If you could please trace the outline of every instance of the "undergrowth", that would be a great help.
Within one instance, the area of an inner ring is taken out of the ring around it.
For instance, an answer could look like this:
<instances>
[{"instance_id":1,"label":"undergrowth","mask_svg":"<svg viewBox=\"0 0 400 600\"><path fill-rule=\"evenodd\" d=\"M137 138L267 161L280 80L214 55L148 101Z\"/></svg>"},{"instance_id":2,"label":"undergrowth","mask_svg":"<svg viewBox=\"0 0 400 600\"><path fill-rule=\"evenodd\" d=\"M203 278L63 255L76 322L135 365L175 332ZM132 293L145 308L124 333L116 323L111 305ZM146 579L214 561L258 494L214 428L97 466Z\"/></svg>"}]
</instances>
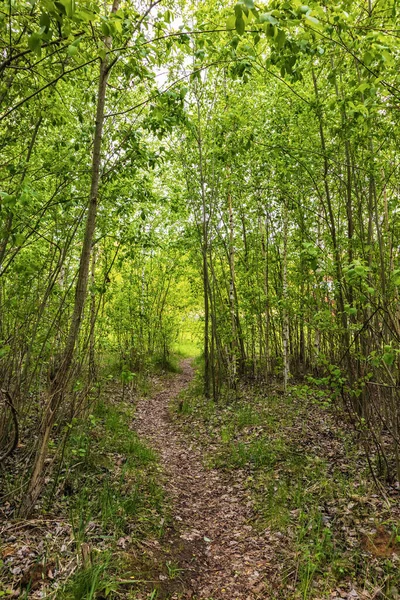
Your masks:
<instances>
[{"instance_id":1,"label":"undergrowth","mask_svg":"<svg viewBox=\"0 0 400 600\"><path fill-rule=\"evenodd\" d=\"M350 431L333 417L326 398L310 389L293 386L286 396L245 387L235 400L222 399L217 403L202 398L199 382L194 382L192 388L182 394L175 408L191 433L204 445L208 467L222 469L230 476L241 479L251 494L254 512L254 526L280 533L282 541L276 557L285 567L280 581L272 583L269 592L271 598L306 599L330 597L336 591L357 589L357 593L378 594L383 598L396 598L400 585L400 572L396 567L396 553L390 553L391 548L399 554L396 498L383 500L374 488L365 460ZM377 531L385 532L387 551L383 551L376 541ZM211 442L213 451L206 452Z\"/></svg>"},{"instance_id":2,"label":"undergrowth","mask_svg":"<svg viewBox=\"0 0 400 600\"><path fill-rule=\"evenodd\" d=\"M157 454L141 440L131 427L134 410L129 402L116 401L114 391L114 401L104 398L97 403L90 418L90 428L76 422L68 442L65 453L65 465L61 485L64 509L68 513L72 529L73 548L80 566L59 590L56 597L61 600L90 600L101 597L106 598L120 597L123 588L123 597L134 597L135 583L135 571L130 550L134 548L137 540L162 536L168 515L167 505L161 483Z\"/></svg>"},{"instance_id":3,"label":"undergrowth","mask_svg":"<svg viewBox=\"0 0 400 600\"><path fill-rule=\"evenodd\" d=\"M108 365L96 400L92 398L90 409L82 418L75 418L67 425L58 425L60 434L66 436L61 461L55 443L50 445L54 462L53 469L49 471L47 493L40 498L33 521L50 523L44 538L40 529L17 528L17 534L0 540L0 597L7 598L19 593L22 598L30 598L33 592L40 593L43 597L61 600L91 600L95 598L136 598L139 592L161 598L158 588L162 582L177 579L178 574L169 554L161 551L156 556L142 544L162 544L171 527L169 500L165 497L163 476L158 454L134 432L135 405L138 397L148 396L154 375L156 383L179 370L179 356L170 354L168 364L156 357L142 374L131 372L128 365L113 361ZM30 554L27 565L21 549Z\"/></svg>"}]
</instances>

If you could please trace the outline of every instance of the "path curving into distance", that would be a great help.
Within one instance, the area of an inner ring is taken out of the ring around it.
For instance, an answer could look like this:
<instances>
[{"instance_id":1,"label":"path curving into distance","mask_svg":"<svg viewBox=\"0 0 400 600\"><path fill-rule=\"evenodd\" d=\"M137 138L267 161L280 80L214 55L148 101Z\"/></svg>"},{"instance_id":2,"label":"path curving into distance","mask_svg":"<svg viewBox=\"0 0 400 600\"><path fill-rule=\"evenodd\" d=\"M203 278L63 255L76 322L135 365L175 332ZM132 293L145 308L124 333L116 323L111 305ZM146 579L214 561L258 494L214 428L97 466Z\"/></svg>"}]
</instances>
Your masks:
<instances>
[{"instance_id":1,"label":"path curving into distance","mask_svg":"<svg viewBox=\"0 0 400 600\"><path fill-rule=\"evenodd\" d=\"M190 382L194 373L190 359L184 359L181 364L182 372L168 379L163 379L161 388L153 397L141 400L137 407L135 428L140 436L144 438L159 452L163 469L166 476L166 490L172 500L172 514L175 532L172 544L177 547L177 553L184 557L180 562L180 571L181 588L165 595L174 599L219 600L254 600L268 597L267 584L272 569L271 556L273 551L270 531L258 532L251 526L252 508L242 485L218 470L205 468L201 449L183 433L170 417L169 405ZM185 547L185 552L178 551L178 546Z\"/></svg>"}]
</instances>

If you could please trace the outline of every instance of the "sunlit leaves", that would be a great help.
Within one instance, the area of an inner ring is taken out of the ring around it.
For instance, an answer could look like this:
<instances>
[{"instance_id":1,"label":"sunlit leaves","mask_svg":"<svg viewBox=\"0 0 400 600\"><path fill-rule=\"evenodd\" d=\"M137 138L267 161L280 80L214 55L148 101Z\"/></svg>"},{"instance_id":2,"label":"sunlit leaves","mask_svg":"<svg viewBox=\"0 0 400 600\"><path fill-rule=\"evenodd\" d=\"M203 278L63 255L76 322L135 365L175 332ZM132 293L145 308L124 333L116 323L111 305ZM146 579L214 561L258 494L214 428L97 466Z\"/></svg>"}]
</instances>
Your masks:
<instances>
[{"instance_id":1,"label":"sunlit leaves","mask_svg":"<svg viewBox=\"0 0 400 600\"><path fill-rule=\"evenodd\" d=\"M244 34L245 29L245 25L244 16L242 5L238 3L238 4L235 5L235 27L237 32L240 36Z\"/></svg>"},{"instance_id":2,"label":"sunlit leaves","mask_svg":"<svg viewBox=\"0 0 400 600\"><path fill-rule=\"evenodd\" d=\"M274 17L271 13L263 13L259 15L259 22L263 24L264 23L269 23L272 25L276 25L279 23L278 19Z\"/></svg>"},{"instance_id":3,"label":"sunlit leaves","mask_svg":"<svg viewBox=\"0 0 400 600\"><path fill-rule=\"evenodd\" d=\"M229 32L230 31L235 29L236 20L236 16L234 15L230 15L226 23L226 28Z\"/></svg>"},{"instance_id":4,"label":"sunlit leaves","mask_svg":"<svg viewBox=\"0 0 400 600\"><path fill-rule=\"evenodd\" d=\"M36 32L33 32L28 39L28 47L29 49L40 57L41 55L41 37L40 33Z\"/></svg>"},{"instance_id":5,"label":"sunlit leaves","mask_svg":"<svg viewBox=\"0 0 400 600\"><path fill-rule=\"evenodd\" d=\"M69 56L73 56L77 54L78 52L78 47L75 45L69 45L68 48L68 54Z\"/></svg>"}]
</instances>

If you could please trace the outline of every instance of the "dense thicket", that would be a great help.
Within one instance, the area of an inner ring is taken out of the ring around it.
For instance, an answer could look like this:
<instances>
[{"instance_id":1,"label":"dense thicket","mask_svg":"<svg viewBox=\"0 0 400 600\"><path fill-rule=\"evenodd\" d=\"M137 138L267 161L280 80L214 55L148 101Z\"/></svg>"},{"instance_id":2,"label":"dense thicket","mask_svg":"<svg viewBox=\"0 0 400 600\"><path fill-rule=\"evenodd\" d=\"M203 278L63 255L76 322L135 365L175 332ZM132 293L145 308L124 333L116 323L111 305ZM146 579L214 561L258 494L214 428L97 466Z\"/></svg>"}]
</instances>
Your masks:
<instances>
[{"instance_id":1,"label":"dense thicket","mask_svg":"<svg viewBox=\"0 0 400 600\"><path fill-rule=\"evenodd\" d=\"M275 0L265 4L244 0L230 7L222 3L117 2L105 8L95 1L15 1L1 8L1 183L0 294L1 458L6 472L22 464L14 491L15 508L29 514L42 491L48 469L58 460L73 418L88 415L99 382L111 364L127 382L156 354L165 363L185 320L203 325L204 393L216 400L224 387L235 391L242 379L281 377L286 389L292 378L308 376L332 390L332 401L349 412L369 455L378 457L374 470L379 476L400 477L399 336L398 287L400 283L397 156L399 81L399 56L396 3L391 0L327 3ZM35 444L18 448L17 423L21 440L35 432Z\"/></svg>"}]
</instances>

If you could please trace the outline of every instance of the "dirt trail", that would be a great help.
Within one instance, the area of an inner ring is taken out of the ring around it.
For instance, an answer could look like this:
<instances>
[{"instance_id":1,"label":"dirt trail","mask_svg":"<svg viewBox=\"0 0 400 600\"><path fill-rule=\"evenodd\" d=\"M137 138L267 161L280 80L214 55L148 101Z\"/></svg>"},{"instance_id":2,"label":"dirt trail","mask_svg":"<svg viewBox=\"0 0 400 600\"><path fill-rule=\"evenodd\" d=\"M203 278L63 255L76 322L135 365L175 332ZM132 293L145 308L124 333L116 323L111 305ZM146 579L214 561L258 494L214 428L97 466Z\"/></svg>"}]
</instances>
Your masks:
<instances>
[{"instance_id":1,"label":"dirt trail","mask_svg":"<svg viewBox=\"0 0 400 600\"><path fill-rule=\"evenodd\" d=\"M188 384L194 375L189 359L181 363L182 372L165 383L163 389L151 398L141 401L137 407L136 428L139 434L145 438L160 452L162 465L167 477L167 490L173 501L173 518L178 530L177 539L183 540L191 555L191 561L186 563L187 570L181 579L185 581L184 592L174 592L173 598L207 600L251 600L268 597L266 583L272 574L270 562L272 550L270 532L258 533L250 524L252 513L251 505L241 485L229 480L221 472L204 468L201 450L190 441L171 420L168 409L170 403Z\"/></svg>"}]
</instances>

